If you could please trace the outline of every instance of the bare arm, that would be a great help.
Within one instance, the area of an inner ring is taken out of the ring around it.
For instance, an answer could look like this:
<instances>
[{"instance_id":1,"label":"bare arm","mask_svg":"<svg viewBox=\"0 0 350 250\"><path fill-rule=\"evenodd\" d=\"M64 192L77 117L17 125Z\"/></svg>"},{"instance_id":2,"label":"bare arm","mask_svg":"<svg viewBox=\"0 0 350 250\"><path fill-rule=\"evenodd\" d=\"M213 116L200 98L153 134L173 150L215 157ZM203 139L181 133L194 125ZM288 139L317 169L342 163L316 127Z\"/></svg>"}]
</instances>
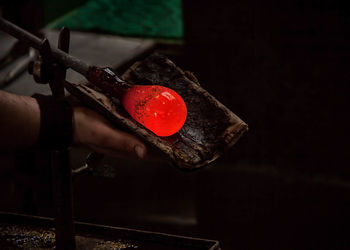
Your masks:
<instances>
[{"instance_id":1,"label":"bare arm","mask_svg":"<svg viewBox=\"0 0 350 250\"><path fill-rule=\"evenodd\" d=\"M0 91L0 149L12 149L19 148L28 147L37 143L39 134L40 126L40 111L39 106L35 99L29 97L16 95L2 91Z\"/></svg>"},{"instance_id":2,"label":"bare arm","mask_svg":"<svg viewBox=\"0 0 350 250\"><path fill-rule=\"evenodd\" d=\"M84 107L75 107L73 113L74 143L86 145L96 151L102 153L112 156L132 156L136 155L140 158L144 158L146 154L146 147L139 139L132 135L116 129L112 127L110 123L97 113ZM29 147L37 144L40 130L40 109L38 103L34 98L16 95L0 91L0 149L12 149Z\"/></svg>"}]
</instances>

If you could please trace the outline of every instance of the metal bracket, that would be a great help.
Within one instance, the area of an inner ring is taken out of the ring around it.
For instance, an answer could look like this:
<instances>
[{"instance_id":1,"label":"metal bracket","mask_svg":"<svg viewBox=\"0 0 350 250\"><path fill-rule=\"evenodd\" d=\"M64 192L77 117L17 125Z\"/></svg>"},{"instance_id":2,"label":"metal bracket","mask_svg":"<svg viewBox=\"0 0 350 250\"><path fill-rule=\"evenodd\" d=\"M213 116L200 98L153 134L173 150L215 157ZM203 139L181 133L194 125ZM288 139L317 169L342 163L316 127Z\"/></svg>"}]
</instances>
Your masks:
<instances>
[{"instance_id":1,"label":"metal bracket","mask_svg":"<svg viewBox=\"0 0 350 250\"><path fill-rule=\"evenodd\" d=\"M56 246L57 249L76 249L73 216L72 178L72 171L70 165L68 148L63 150L56 150L51 152L52 183L53 185L55 213L55 224ZM57 62L53 59L51 47L48 40L44 38L39 49L40 58L30 63L28 69L29 73L33 75L35 82L43 84L49 84L53 96L58 99L62 99L65 95L64 88L64 83L66 76L67 67ZM58 49L68 53L69 48L70 30L64 27L59 33L58 44Z\"/></svg>"}]
</instances>

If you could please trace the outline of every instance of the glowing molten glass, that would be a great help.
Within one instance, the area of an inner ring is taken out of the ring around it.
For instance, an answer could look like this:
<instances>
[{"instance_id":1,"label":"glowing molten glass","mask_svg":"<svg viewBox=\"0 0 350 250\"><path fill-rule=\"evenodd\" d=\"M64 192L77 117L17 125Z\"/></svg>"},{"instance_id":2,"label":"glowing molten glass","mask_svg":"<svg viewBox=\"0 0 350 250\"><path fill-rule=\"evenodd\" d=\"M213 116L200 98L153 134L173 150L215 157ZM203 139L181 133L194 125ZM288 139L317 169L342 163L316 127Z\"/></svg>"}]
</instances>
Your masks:
<instances>
[{"instance_id":1,"label":"glowing molten glass","mask_svg":"<svg viewBox=\"0 0 350 250\"><path fill-rule=\"evenodd\" d=\"M171 89L161 86L155 85L147 86L135 85L126 90L122 98L122 102L124 107L127 111L134 119L159 136L169 136L179 131L186 121L187 113L186 105L180 95Z\"/></svg>"},{"instance_id":2,"label":"glowing molten glass","mask_svg":"<svg viewBox=\"0 0 350 250\"><path fill-rule=\"evenodd\" d=\"M128 113L138 122L159 136L169 136L174 134L179 131L184 124L187 116L187 110L186 105L181 96L171 89L157 85L130 85L117 76L111 69L107 68L91 67L86 77L92 83L106 93L119 99Z\"/></svg>"}]
</instances>

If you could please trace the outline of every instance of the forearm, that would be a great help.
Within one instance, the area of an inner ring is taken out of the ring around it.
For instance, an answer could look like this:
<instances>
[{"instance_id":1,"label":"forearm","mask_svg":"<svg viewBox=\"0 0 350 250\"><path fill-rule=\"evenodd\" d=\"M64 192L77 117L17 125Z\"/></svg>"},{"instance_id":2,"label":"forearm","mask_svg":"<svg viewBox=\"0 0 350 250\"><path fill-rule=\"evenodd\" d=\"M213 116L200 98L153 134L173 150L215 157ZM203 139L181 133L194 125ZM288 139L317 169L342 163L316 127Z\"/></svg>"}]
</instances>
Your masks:
<instances>
[{"instance_id":1,"label":"forearm","mask_svg":"<svg viewBox=\"0 0 350 250\"><path fill-rule=\"evenodd\" d=\"M21 96L1 91L0 92L0 149L11 149L28 147L37 144L40 130L40 110L37 101L33 98L25 96Z\"/></svg>"},{"instance_id":2,"label":"forearm","mask_svg":"<svg viewBox=\"0 0 350 250\"><path fill-rule=\"evenodd\" d=\"M47 122L44 115L41 117L42 112L36 99L29 97L21 96L0 91L0 149L13 149L29 147L34 145L38 145L42 146L42 139L47 137L47 132L51 133L57 131L52 131L52 127L47 127ZM145 158L147 149L145 145L139 139L132 135L116 129L104 118L94 111L81 107L77 107L73 109L72 125L74 129L73 132L74 143L88 146L98 152L117 157L121 155L131 157L136 155L140 158ZM45 132L41 126L42 123L46 124L46 135ZM54 109L49 111L55 113ZM45 107L41 104L41 108Z\"/></svg>"}]
</instances>

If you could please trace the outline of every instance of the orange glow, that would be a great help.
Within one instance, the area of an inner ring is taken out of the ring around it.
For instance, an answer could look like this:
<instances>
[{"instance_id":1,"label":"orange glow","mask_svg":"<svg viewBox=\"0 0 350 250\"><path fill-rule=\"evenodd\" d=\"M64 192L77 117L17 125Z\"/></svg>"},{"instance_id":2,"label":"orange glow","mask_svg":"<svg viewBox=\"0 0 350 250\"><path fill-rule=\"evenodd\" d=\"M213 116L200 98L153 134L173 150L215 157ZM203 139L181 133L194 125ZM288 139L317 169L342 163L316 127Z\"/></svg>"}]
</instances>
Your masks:
<instances>
[{"instance_id":1,"label":"orange glow","mask_svg":"<svg viewBox=\"0 0 350 250\"><path fill-rule=\"evenodd\" d=\"M134 119L159 136L169 136L179 131L186 121L187 113L186 105L181 96L171 89L162 86L154 85L149 86L135 85L137 86L132 86L127 90L123 96L122 101L124 107L127 111Z\"/></svg>"}]
</instances>

